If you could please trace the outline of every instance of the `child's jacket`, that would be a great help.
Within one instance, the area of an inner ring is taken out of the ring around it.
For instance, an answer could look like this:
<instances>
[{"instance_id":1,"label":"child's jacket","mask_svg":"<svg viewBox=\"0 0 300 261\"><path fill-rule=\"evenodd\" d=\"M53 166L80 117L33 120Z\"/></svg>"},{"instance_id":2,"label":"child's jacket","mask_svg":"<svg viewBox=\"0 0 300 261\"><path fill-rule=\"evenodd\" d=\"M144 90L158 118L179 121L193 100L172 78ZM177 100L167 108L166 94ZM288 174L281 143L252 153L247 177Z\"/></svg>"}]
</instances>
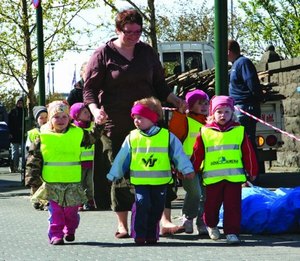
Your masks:
<instances>
[{"instance_id":1,"label":"child's jacket","mask_svg":"<svg viewBox=\"0 0 300 261\"><path fill-rule=\"evenodd\" d=\"M28 156L26 166L25 184L28 186L35 187L40 183L41 179L45 182L43 184L33 196L32 200L39 199L52 200L63 206L75 206L85 202L87 200L80 182L81 166L80 161L81 151L80 147L90 147L99 138L103 129L103 125L97 125L89 132L70 124L67 131L63 133L54 133L47 130L45 131L41 130L42 136L40 139L33 143L28 152ZM63 166L75 157L77 160L78 171L72 173L68 171L68 166ZM64 142L60 144L53 145L53 140L58 135L62 135ZM57 160L57 155L65 154L61 160ZM66 150L65 146L68 141L68 148L73 148L73 150ZM76 131L76 135L70 135L70 133ZM43 173L45 180L42 179L42 174ZM73 151L77 154L72 155ZM79 147L75 149L74 146Z\"/></svg>"},{"instance_id":2,"label":"child's jacket","mask_svg":"<svg viewBox=\"0 0 300 261\"><path fill-rule=\"evenodd\" d=\"M140 164L138 163L132 163L134 159L133 157L135 155L132 147L130 141L130 133L124 141L120 150L116 157L110 170L107 176L108 180L114 181L122 178L127 171L132 170L132 164ZM169 147L167 152L169 161L164 163L168 164L162 168L167 166L169 173L171 170L169 163L170 161L184 174L182 175L188 174L194 171L193 167L189 159L183 151L182 145L178 138L173 134L169 132ZM168 130L155 126L154 126L146 133L140 130L134 130L140 133L140 135L148 136L149 137L155 135L162 130L166 131ZM156 153L152 151L148 155L148 160L150 156L151 162L146 160L145 162L148 164L153 163L155 155L164 149L160 150L156 149ZM145 171L144 175L151 179L151 171ZM144 151L143 146L134 146L134 149ZM147 182L148 185L151 185L151 182ZM152 150L156 146L152 146ZM142 165L137 165L140 167ZM151 150L151 146L149 149ZM170 182L166 182L166 184Z\"/></svg>"},{"instance_id":3,"label":"child's jacket","mask_svg":"<svg viewBox=\"0 0 300 261\"><path fill-rule=\"evenodd\" d=\"M175 111L174 111L171 119L169 123L169 130L183 143L185 140L187 136L189 131L188 126L188 122L187 117L189 117L202 124L205 124L206 122L206 116L201 114L199 114L189 113L188 115L180 113L181 112Z\"/></svg>"},{"instance_id":4,"label":"child's jacket","mask_svg":"<svg viewBox=\"0 0 300 261\"><path fill-rule=\"evenodd\" d=\"M258 173L258 165L255 153L251 143L242 126L235 122L231 122L224 127L222 127L215 123L209 124L202 128L200 134L197 138L194 147L194 151L191 160L196 171L199 170L202 163L204 160L203 178L206 185L218 182L222 180L227 180L231 182L242 182L246 181L245 174L255 177Z\"/></svg>"}]
</instances>

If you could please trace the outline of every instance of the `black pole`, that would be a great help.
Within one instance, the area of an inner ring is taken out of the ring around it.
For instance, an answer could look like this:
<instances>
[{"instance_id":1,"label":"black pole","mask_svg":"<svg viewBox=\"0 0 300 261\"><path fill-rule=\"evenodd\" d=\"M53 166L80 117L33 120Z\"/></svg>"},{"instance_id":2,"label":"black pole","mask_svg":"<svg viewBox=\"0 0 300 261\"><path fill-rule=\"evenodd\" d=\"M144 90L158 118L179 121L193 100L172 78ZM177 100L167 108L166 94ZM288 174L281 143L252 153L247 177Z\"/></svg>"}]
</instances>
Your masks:
<instances>
[{"instance_id":1,"label":"black pole","mask_svg":"<svg viewBox=\"0 0 300 261\"><path fill-rule=\"evenodd\" d=\"M228 64L227 47L228 37L227 33L228 31L227 27L228 23L227 18L227 1L221 0L215 0L215 28L214 32L215 38L215 91L216 95L228 95Z\"/></svg>"},{"instance_id":2,"label":"black pole","mask_svg":"<svg viewBox=\"0 0 300 261\"><path fill-rule=\"evenodd\" d=\"M38 73L39 93L39 104L41 105L45 105L45 82L44 61L44 49L43 28L43 16L42 11L41 0L39 4L36 8L36 13L37 33L37 40L38 60Z\"/></svg>"},{"instance_id":3,"label":"black pole","mask_svg":"<svg viewBox=\"0 0 300 261\"><path fill-rule=\"evenodd\" d=\"M22 112L22 131L21 148L21 185L24 186L25 186L25 150L25 145L26 139L25 141L26 128L25 119L26 115L25 104L25 97L24 92L22 96L23 101Z\"/></svg>"}]
</instances>

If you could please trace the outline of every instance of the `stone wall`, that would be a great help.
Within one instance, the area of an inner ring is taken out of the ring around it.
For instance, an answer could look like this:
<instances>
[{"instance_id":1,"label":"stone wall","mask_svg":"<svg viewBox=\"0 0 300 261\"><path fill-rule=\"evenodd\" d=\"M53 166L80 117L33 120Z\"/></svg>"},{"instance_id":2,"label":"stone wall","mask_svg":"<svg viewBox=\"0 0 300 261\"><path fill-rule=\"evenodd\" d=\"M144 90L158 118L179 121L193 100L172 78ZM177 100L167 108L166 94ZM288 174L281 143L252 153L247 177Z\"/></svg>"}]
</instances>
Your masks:
<instances>
[{"instance_id":1,"label":"stone wall","mask_svg":"<svg viewBox=\"0 0 300 261\"><path fill-rule=\"evenodd\" d=\"M297 92L297 86L300 90L300 57L291 59L278 61L266 64L261 64L257 65L257 70L259 71L269 70L269 78L263 80L276 83L279 85L272 88L287 98L283 100L284 122L285 126L284 130L300 138L300 92ZM283 147L277 152L277 161L272 161L272 166L294 169L300 170L300 141L291 138L286 135L282 135L284 143Z\"/></svg>"}]
</instances>

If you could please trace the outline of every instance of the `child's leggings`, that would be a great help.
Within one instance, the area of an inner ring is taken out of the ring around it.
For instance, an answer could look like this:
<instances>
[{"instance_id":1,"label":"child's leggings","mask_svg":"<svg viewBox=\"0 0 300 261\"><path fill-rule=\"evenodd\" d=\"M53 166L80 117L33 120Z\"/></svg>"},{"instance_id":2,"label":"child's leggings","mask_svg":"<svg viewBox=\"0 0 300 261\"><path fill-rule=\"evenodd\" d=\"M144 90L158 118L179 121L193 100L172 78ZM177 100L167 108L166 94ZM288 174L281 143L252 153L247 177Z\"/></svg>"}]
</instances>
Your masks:
<instances>
[{"instance_id":1,"label":"child's leggings","mask_svg":"<svg viewBox=\"0 0 300 261\"><path fill-rule=\"evenodd\" d=\"M54 238L60 239L64 238L64 235L71 234L75 234L75 231L79 224L79 220L80 220L78 212L78 206L74 206L64 207L60 206L57 202L50 200L49 205L49 226L48 235L50 240Z\"/></svg>"}]
</instances>

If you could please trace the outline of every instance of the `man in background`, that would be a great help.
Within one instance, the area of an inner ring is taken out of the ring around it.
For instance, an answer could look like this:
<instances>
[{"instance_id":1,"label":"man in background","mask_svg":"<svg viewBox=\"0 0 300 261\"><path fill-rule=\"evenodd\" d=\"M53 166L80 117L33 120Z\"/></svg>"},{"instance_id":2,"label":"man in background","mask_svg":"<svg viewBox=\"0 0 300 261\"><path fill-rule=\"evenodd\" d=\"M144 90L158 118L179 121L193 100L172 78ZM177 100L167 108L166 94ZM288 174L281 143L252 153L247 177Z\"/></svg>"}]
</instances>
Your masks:
<instances>
[{"instance_id":1,"label":"man in background","mask_svg":"<svg viewBox=\"0 0 300 261\"><path fill-rule=\"evenodd\" d=\"M16 106L9 112L8 119L8 124L10 136L11 150L11 157L10 172L17 172L20 170L19 167L20 150L23 138L23 119L24 115L23 100L23 96L22 98L21 96L16 98Z\"/></svg>"},{"instance_id":2,"label":"man in background","mask_svg":"<svg viewBox=\"0 0 300 261\"><path fill-rule=\"evenodd\" d=\"M84 62L81 67L80 72L80 80L74 84L74 88L72 89L67 98L67 100L70 106L72 106L74 103L83 102L83 89L85 78L85 73L87 62Z\"/></svg>"}]
</instances>

